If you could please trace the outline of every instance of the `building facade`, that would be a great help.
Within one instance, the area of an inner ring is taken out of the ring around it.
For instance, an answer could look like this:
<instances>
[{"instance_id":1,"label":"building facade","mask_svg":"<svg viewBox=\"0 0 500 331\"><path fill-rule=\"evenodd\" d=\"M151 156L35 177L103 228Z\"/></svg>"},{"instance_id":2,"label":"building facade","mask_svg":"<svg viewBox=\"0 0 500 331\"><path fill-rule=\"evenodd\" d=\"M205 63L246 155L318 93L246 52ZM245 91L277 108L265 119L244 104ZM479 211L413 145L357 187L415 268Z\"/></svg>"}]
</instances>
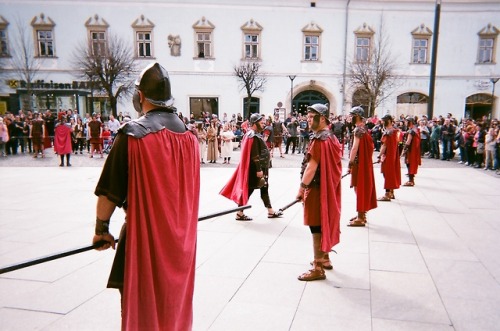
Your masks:
<instances>
[{"instance_id":1,"label":"building facade","mask_svg":"<svg viewBox=\"0 0 500 331\"><path fill-rule=\"evenodd\" d=\"M77 109L82 114L95 111L109 114L107 95L92 82L83 78L74 64L75 53L81 43L90 41L93 52L104 52L112 35L118 35L132 49L138 68L144 67L152 61L158 61L169 71L176 108L186 116L191 112L196 118L203 110L219 115L246 114L245 105L247 94L234 74L234 68L246 62L258 62L266 81L263 91L256 91L251 98L251 112L272 113L278 110L284 116L292 110L302 112L309 103L328 102L332 113L344 114L354 105L368 106L357 86L352 86L349 68L356 64L370 59L381 39L393 65L394 85L384 90L375 109L376 115L427 114L433 41L436 37L435 14L438 6L434 0L411 1L407 0L366 1L354 0L283 1L245 0L204 0L194 1L152 0L148 1L0 0L0 63L1 69L0 112L16 112L20 109L44 110ZM434 105L433 116L451 113L457 118L487 116L499 118L500 108L494 94L495 80L500 77L498 47L498 37L500 26L500 3L496 0L473 1L442 0L440 6ZM20 73L19 54L29 57L33 69L31 78ZM130 99L118 103L118 111L134 114Z\"/></svg>"}]
</instances>

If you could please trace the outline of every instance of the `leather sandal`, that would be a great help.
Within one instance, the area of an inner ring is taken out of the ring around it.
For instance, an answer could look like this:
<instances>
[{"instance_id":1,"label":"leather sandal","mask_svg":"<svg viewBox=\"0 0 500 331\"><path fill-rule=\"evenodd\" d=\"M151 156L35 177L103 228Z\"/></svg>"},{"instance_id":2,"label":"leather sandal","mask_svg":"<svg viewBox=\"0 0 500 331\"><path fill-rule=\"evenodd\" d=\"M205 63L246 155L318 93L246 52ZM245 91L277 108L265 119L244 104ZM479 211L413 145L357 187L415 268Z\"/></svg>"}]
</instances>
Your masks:
<instances>
[{"instance_id":1,"label":"leather sandal","mask_svg":"<svg viewBox=\"0 0 500 331\"><path fill-rule=\"evenodd\" d=\"M303 281L307 281L322 280L326 279L326 276L321 262L314 262L313 265L313 269L309 270L309 271L298 276L298 280Z\"/></svg>"},{"instance_id":2,"label":"leather sandal","mask_svg":"<svg viewBox=\"0 0 500 331\"><path fill-rule=\"evenodd\" d=\"M356 219L352 221L346 226L355 227L365 227L365 223L364 221L359 219Z\"/></svg>"},{"instance_id":3,"label":"leather sandal","mask_svg":"<svg viewBox=\"0 0 500 331\"><path fill-rule=\"evenodd\" d=\"M377 199L377 201L386 201L390 202L391 200L391 198L385 195Z\"/></svg>"},{"instance_id":4,"label":"leather sandal","mask_svg":"<svg viewBox=\"0 0 500 331\"><path fill-rule=\"evenodd\" d=\"M237 214L235 219L238 221L252 221L252 218L251 218L244 214L240 215Z\"/></svg>"},{"instance_id":5,"label":"leather sandal","mask_svg":"<svg viewBox=\"0 0 500 331\"><path fill-rule=\"evenodd\" d=\"M277 211L279 212L269 213L268 214L268 218L280 218L283 214L283 212L281 211Z\"/></svg>"},{"instance_id":6,"label":"leather sandal","mask_svg":"<svg viewBox=\"0 0 500 331\"><path fill-rule=\"evenodd\" d=\"M403 186L412 187L415 185L414 182L409 181L405 183L404 182Z\"/></svg>"}]
</instances>

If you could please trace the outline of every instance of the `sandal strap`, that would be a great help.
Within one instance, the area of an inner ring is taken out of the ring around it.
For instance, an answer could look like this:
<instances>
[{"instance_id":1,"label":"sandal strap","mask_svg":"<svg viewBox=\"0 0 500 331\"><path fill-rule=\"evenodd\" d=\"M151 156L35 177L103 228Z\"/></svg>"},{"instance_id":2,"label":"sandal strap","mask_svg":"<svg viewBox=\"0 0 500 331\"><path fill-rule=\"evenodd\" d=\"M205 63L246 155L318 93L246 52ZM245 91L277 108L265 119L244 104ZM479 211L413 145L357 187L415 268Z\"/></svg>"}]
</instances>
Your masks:
<instances>
[{"instance_id":1,"label":"sandal strap","mask_svg":"<svg viewBox=\"0 0 500 331\"><path fill-rule=\"evenodd\" d=\"M307 272L302 274L298 277L298 280L305 281L323 280L327 278L326 277L324 270L318 270L313 268Z\"/></svg>"},{"instance_id":2,"label":"sandal strap","mask_svg":"<svg viewBox=\"0 0 500 331\"><path fill-rule=\"evenodd\" d=\"M237 220L244 221L250 221L253 219L244 214L240 215L237 214L235 219Z\"/></svg>"}]
</instances>

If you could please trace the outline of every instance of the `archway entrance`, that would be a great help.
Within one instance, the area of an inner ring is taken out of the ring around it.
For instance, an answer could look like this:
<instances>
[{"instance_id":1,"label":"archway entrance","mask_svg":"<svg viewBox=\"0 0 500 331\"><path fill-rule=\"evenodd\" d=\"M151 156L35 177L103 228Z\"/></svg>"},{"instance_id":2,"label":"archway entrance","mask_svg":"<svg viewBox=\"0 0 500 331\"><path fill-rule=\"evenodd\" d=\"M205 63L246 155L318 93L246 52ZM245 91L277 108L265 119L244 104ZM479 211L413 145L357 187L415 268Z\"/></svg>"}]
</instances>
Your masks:
<instances>
[{"instance_id":1,"label":"archway entrance","mask_svg":"<svg viewBox=\"0 0 500 331\"><path fill-rule=\"evenodd\" d=\"M416 116L420 117L427 114L428 104L429 99L427 95L422 94L418 92L408 92L397 96L397 100L396 117L400 117L401 115L408 116Z\"/></svg>"},{"instance_id":2,"label":"archway entrance","mask_svg":"<svg viewBox=\"0 0 500 331\"><path fill-rule=\"evenodd\" d=\"M492 94L486 94L482 93L480 94L475 94L470 96L466 98L466 101L464 115L465 118L471 118L476 120L482 118L484 115L491 119L492 107Z\"/></svg>"},{"instance_id":3,"label":"archway entrance","mask_svg":"<svg viewBox=\"0 0 500 331\"><path fill-rule=\"evenodd\" d=\"M307 114L307 107L314 104L319 103L325 104L329 102L327 97L322 93L317 91L311 90L307 90L301 92L297 94L293 100L293 111L296 112L298 111L299 114Z\"/></svg>"}]
</instances>

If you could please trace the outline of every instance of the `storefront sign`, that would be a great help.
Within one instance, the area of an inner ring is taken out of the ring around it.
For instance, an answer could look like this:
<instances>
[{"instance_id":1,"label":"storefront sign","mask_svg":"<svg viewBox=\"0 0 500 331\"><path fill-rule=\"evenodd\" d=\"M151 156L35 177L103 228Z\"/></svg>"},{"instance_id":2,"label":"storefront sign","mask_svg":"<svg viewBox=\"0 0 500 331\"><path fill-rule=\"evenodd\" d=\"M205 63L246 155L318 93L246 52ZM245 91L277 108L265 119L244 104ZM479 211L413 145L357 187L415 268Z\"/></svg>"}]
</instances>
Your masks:
<instances>
[{"instance_id":1,"label":"storefront sign","mask_svg":"<svg viewBox=\"0 0 500 331\"><path fill-rule=\"evenodd\" d=\"M31 83L31 89L55 90L59 89L60 90L91 90L90 82L84 81L74 81L71 83L60 83L51 81L47 82L43 80L39 80ZM12 84L12 81L9 82L10 87L15 86L21 89L27 89L28 82L21 80L16 84Z\"/></svg>"}]
</instances>

